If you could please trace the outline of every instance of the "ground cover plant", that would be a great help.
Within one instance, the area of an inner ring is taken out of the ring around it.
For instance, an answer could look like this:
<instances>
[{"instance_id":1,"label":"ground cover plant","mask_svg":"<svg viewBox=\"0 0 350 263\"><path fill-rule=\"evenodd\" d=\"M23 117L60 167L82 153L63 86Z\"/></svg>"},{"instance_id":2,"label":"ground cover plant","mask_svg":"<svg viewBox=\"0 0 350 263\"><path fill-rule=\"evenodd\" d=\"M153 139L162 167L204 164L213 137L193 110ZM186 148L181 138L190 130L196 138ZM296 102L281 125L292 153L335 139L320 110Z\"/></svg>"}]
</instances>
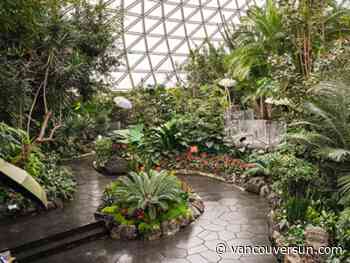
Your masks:
<instances>
[{"instance_id":1,"label":"ground cover plant","mask_svg":"<svg viewBox=\"0 0 350 263\"><path fill-rule=\"evenodd\" d=\"M272 210L285 246L305 245L309 226L319 227L329 234L329 245L341 245L345 253L325 258L330 262L345 262L350 259L349 211L350 189L350 78L350 9L331 0L310 1L267 0L262 7L251 5L238 26L226 24L222 33L226 41L218 48L207 39L204 48L191 50L190 57L182 68L187 74L187 82L173 87L155 86L141 87L125 92L111 92L107 76L121 63L118 47L121 13L107 8L102 2L94 6L87 1L18 1L2 0L0 7L0 158L25 170L43 186L50 200L72 198L75 187L73 176L62 165L62 158L70 158L95 150L95 167L102 172L110 163L123 162L127 168L119 178L106 189L103 205L100 210L121 225L136 226L138 232L146 235L160 229L165 221L190 219L193 212L190 208L191 191L170 172L161 171L187 169L208 172L242 186L254 181L262 182L273 198ZM256 118L271 121L283 121L289 127L282 145L268 151L240 148L225 140L225 111L238 110L253 109ZM25 208L31 206L25 198L4 185L0 185L0 206ZM128 110L119 109L112 100L117 96L123 96L132 102L133 108ZM236 84L231 87L223 87L219 84L224 79ZM230 101L235 105L228 109Z\"/></svg>"},{"instance_id":2,"label":"ground cover plant","mask_svg":"<svg viewBox=\"0 0 350 263\"><path fill-rule=\"evenodd\" d=\"M99 213L103 215L111 216L113 221L118 227L119 235L123 235L123 228L129 227L134 235L126 235L128 239L136 238L137 235L146 238L155 235L159 238L161 234L166 235L166 229L163 225L173 224L173 226L181 225L184 226L194 220L194 216L190 204L190 200L193 194L182 187L182 182L173 174L164 170L159 172L154 170L150 170L146 172L130 172L129 175L120 177L112 183L106 188L103 203L99 209ZM126 238L124 237L118 236L118 238Z\"/></svg>"}]
</instances>

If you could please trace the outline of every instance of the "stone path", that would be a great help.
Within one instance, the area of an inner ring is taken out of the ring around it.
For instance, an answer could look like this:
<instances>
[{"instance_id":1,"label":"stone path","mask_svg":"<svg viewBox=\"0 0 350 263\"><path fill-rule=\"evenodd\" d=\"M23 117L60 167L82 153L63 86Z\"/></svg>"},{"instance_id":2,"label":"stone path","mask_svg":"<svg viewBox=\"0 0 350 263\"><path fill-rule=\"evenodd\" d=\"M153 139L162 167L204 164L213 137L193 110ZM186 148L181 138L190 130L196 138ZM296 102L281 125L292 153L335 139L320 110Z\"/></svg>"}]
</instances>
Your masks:
<instances>
[{"instance_id":1,"label":"stone path","mask_svg":"<svg viewBox=\"0 0 350 263\"><path fill-rule=\"evenodd\" d=\"M39 261L41 263L77 263L155 263L159 262L170 263L203 263L207 262L236 263L273 263L277 261L271 256L241 256L230 253L220 256L215 252L217 244L222 243L234 246L253 245L269 245L267 234L266 216L268 209L266 202L258 197L232 188L231 186L205 177L183 177L205 201L206 211L199 220L173 237L155 241L116 241L108 239L99 240ZM30 218L24 218L11 224L5 223L0 225L0 251L6 243L16 244L35 239L83 224L91 222L93 212L98 205L102 190L110 179L97 174L86 162L78 165L73 165L75 172L79 174L80 185L76 200L62 211L56 211Z\"/></svg>"},{"instance_id":2,"label":"stone path","mask_svg":"<svg viewBox=\"0 0 350 263\"><path fill-rule=\"evenodd\" d=\"M13 247L54 234L90 223L94 221L94 214L99 204L105 186L113 179L99 174L93 169L91 160L85 160L73 162L71 166L78 182L78 188L73 201L64 204L64 209L56 209L48 212L33 216L26 216L8 220L0 221L0 251L6 248Z\"/></svg>"}]
</instances>

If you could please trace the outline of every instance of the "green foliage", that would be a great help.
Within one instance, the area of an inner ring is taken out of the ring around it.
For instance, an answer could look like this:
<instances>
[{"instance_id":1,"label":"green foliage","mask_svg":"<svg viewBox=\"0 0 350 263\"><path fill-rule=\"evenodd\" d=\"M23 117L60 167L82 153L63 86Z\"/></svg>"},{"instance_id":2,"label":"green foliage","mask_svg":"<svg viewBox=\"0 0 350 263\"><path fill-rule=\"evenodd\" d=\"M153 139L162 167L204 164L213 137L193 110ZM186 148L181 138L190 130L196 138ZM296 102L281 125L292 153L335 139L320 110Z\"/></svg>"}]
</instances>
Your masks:
<instances>
[{"instance_id":1,"label":"green foliage","mask_svg":"<svg viewBox=\"0 0 350 263\"><path fill-rule=\"evenodd\" d=\"M149 139L147 132L144 128L144 124L139 124L130 126L129 129L115 131L112 136L117 142L127 145L129 157L130 157L130 165L133 170L138 170L139 166L142 165L148 170L152 168L154 164L158 163L160 158L161 152L159 152L157 147L156 142Z\"/></svg>"},{"instance_id":2,"label":"green foliage","mask_svg":"<svg viewBox=\"0 0 350 263\"><path fill-rule=\"evenodd\" d=\"M22 130L11 127L2 122L0 122L0 158L1 158L7 161L10 161L20 155L22 149L22 145L29 142L29 138L26 132L22 131Z\"/></svg>"},{"instance_id":3,"label":"green foliage","mask_svg":"<svg viewBox=\"0 0 350 263\"><path fill-rule=\"evenodd\" d=\"M304 226L302 225L292 225L288 230L286 234L286 240L285 240L287 244L285 245L290 246L303 246L304 244L304 239L305 235L304 230Z\"/></svg>"},{"instance_id":4,"label":"green foliage","mask_svg":"<svg viewBox=\"0 0 350 263\"><path fill-rule=\"evenodd\" d=\"M290 197L286 203L286 211L288 223L289 222L293 224L299 221L300 222L304 222L306 218L307 212L310 203L309 199L294 197Z\"/></svg>"},{"instance_id":5,"label":"green foliage","mask_svg":"<svg viewBox=\"0 0 350 263\"><path fill-rule=\"evenodd\" d=\"M223 119L224 111L227 105L226 96L223 90L214 85L206 85L201 87L198 91L197 97L184 98L185 109L186 111L176 115L178 128L180 130L183 137L183 141L190 145L197 145L202 151L211 152L218 152L227 150L224 146L223 142L224 136L224 121Z\"/></svg>"},{"instance_id":6,"label":"green foliage","mask_svg":"<svg viewBox=\"0 0 350 263\"><path fill-rule=\"evenodd\" d=\"M76 99L75 93L82 96L85 101L97 90L98 82L93 75L100 74L106 76L113 68L119 64L119 53L114 44L119 36L120 14L119 10L107 8L105 3L90 4L89 1L81 0L73 1L69 0L57 1L17 1L3 0L0 5L1 12L0 55L0 118L15 126L26 130L31 136L37 132L44 117L48 112L52 112L50 127L59 122L64 122L66 115L66 110Z\"/></svg>"},{"instance_id":7,"label":"green foliage","mask_svg":"<svg viewBox=\"0 0 350 263\"><path fill-rule=\"evenodd\" d=\"M57 157L51 153L49 157L46 158L39 145L32 144L26 132L11 127L3 123L0 123L0 143L2 146L0 150L0 158L4 157L4 160L11 162L27 171L45 190L49 200L60 198L64 200L71 199L75 190L76 184L71 173L66 169L59 166ZM26 200L18 194L14 193L9 188L2 187L2 199L7 202L19 202L20 207L29 205L27 200ZM28 152L26 158L22 158L23 152L26 148Z\"/></svg>"},{"instance_id":8,"label":"green foliage","mask_svg":"<svg viewBox=\"0 0 350 263\"><path fill-rule=\"evenodd\" d=\"M349 250L350 248L350 209L345 209L340 215L336 227L336 237L339 243L339 245L345 249Z\"/></svg>"},{"instance_id":9,"label":"green foliage","mask_svg":"<svg viewBox=\"0 0 350 263\"><path fill-rule=\"evenodd\" d=\"M115 205L111 205L113 206L108 206L103 208L101 211L103 213L107 214L112 215L117 223L124 225L133 225L136 223L132 220L126 219L126 218L120 211L120 210L119 206Z\"/></svg>"},{"instance_id":10,"label":"green foliage","mask_svg":"<svg viewBox=\"0 0 350 263\"><path fill-rule=\"evenodd\" d=\"M350 185L349 181L350 163L350 111L349 88L342 83L332 82L323 82L311 90L314 99L304 105L306 113L303 121L293 124L306 128L301 132L289 134L290 140L301 144L315 156L330 164L337 173L339 180L340 191L344 201L348 196Z\"/></svg>"},{"instance_id":11,"label":"green foliage","mask_svg":"<svg viewBox=\"0 0 350 263\"><path fill-rule=\"evenodd\" d=\"M39 155L42 154L37 152L32 152L29 156L26 162L25 169L29 174L36 178L37 177L41 175L44 171L45 167L44 163L42 161L43 157Z\"/></svg>"},{"instance_id":12,"label":"green foliage","mask_svg":"<svg viewBox=\"0 0 350 263\"><path fill-rule=\"evenodd\" d=\"M161 212L169 209L169 204L174 202L177 203L181 201L180 194L182 193L180 184L177 178L165 171L157 172L152 170L147 173L138 173L131 172L129 177L121 177L116 181L117 185L113 190L113 195L115 200L124 207L128 208L130 213L132 213L138 209L141 209L146 212L151 220L153 220L158 217Z\"/></svg>"},{"instance_id":13,"label":"green foliage","mask_svg":"<svg viewBox=\"0 0 350 263\"><path fill-rule=\"evenodd\" d=\"M163 155L168 155L168 154L177 150L185 149L189 146L186 142L186 135L182 134L178 124L178 119L174 118L158 127L152 128L149 132L149 138L146 139L149 141L151 147Z\"/></svg>"},{"instance_id":14,"label":"green foliage","mask_svg":"<svg viewBox=\"0 0 350 263\"><path fill-rule=\"evenodd\" d=\"M190 51L189 60L183 67L187 74L188 84L194 95L201 86L213 84L218 81L222 79L227 71L224 64L225 52L223 47L217 49L207 40L205 45L201 49L198 48Z\"/></svg>"},{"instance_id":15,"label":"green foliage","mask_svg":"<svg viewBox=\"0 0 350 263\"><path fill-rule=\"evenodd\" d=\"M183 217L187 218L191 215L191 211L189 208L187 201L185 202L175 203L170 205L168 210L160 215L160 221L165 221L180 218L178 217Z\"/></svg>"},{"instance_id":16,"label":"green foliage","mask_svg":"<svg viewBox=\"0 0 350 263\"><path fill-rule=\"evenodd\" d=\"M170 119L173 115L182 105L176 105L182 103L177 100L183 101L185 94L182 88L166 88L161 86L157 86L153 88L143 89L137 89L133 90L126 94L122 94L132 101L133 105L132 113L130 117L130 124L144 124L145 128L157 126Z\"/></svg>"},{"instance_id":17,"label":"green foliage","mask_svg":"<svg viewBox=\"0 0 350 263\"><path fill-rule=\"evenodd\" d=\"M156 230L159 230L160 228L160 224L156 222L154 223L147 223L143 222L138 225L138 231L142 234L146 234L151 233Z\"/></svg>"},{"instance_id":18,"label":"green foliage","mask_svg":"<svg viewBox=\"0 0 350 263\"><path fill-rule=\"evenodd\" d=\"M87 101L83 101L80 99L74 103L74 105L67 109L67 114L65 120L65 125L57 131L54 141L47 148L48 151L54 151L67 158L91 151L93 147L93 142L98 135L106 135L109 130L111 125L114 107L112 100L112 95L108 92L101 91L94 95Z\"/></svg>"},{"instance_id":19,"label":"green foliage","mask_svg":"<svg viewBox=\"0 0 350 263\"><path fill-rule=\"evenodd\" d=\"M185 151L191 145L197 145L202 151L213 152L228 151L223 143L224 135L224 125L223 114L226 104L225 92L220 88L214 85L207 85L199 88L195 96L188 90L180 87L173 89L164 89L160 87L150 90L142 90L134 91L127 95L133 102L135 106L132 116L132 122L139 123L138 125L133 125L127 130L115 133L116 137L120 137L120 142L128 144L128 149L135 167L140 164L144 165L148 168L158 164L161 159Z\"/></svg>"},{"instance_id":20,"label":"green foliage","mask_svg":"<svg viewBox=\"0 0 350 263\"><path fill-rule=\"evenodd\" d=\"M322 71L327 71L327 78L335 79L333 72L337 72L337 77L346 78L346 74L341 74L337 68L342 68L342 72L346 71L347 66L346 54L343 47L348 43L350 15L350 9L339 6L333 1L308 1L266 0L265 5L261 7L253 6L248 9L246 16L242 17L240 25L232 28L226 24L225 31L225 37L227 44L231 49L231 53L226 58L226 65L230 70L232 77L240 80L236 88L240 90L247 101L252 103L254 107L259 107L260 117L269 117L268 106L264 102L266 97L287 98L291 101L287 114L299 115L299 107L308 96L307 89L326 76ZM272 85L259 85L262 80L268 80ZM335 62L336 67L332 67L331 61ZM293 117L286 115L289 120Z\"/></svg>"},{"instance_id":21,"label":"green foliage","mask_svg":"<svg viewBox=\"0 0 350 263\"><path fill-rule=\"evenodd\" d=\"M262 173L263 174L272 177L276 191L282 195L287 199L290 197L304 197L308 194L310 194L317 190L320 179L317 167L306 161L298 158L293 154L288 152L284 153L278 152L279 151L260 156L256 159L257 166L247 171L248 174Z\"/></svg>"},{"instance_id":22,"label":"green foliage","mask_svg":"<svg viewBox=\"0 0 350 263\"><path fill-rule=\"evenodd\" d=\"M58 165L58 161L57 156L51 155L44 163L44 167L42 173L36 178L41 185L43 186L47 193L49 200L53 200L58 198L64 200L72 200L75 192L77 184L71 171L64 167Z\"/></svg>"},{"instance_id":23,"label":"green foliage","mask_svg":"<svg viewBox=\"0 0 350 263\"><path fill-rule=\"evenodd\" d=\"M104 138L99 138L97 139L95 144L96 158L96 165L99 167L103 167L106 163L112 156L113 152L112 150L113 142L111 138L102 137Z\"/></svg>"},{"instance_id":24,"label":"green foliage","mask_svg":"<svg viewBox=\"0 0 350 263\"><path fill-rule=\"evenodd\" d=\"M307 210L306 217L306 221L311 224L315 226L320 226L327 230L328 232L329 233L333 235L335 233L336 229L336 225L338 218L338 217L334 212L330 211L323 210L320 212L314 207L313 206L309 206Z\"/></svg>"},{"instance_id":25,"label":"green foliage","mask_svg":"<svg viewBox=\"0 0 350 263\"><path fill-rule=\"evenodd\" d=\"M286 38L283 27L282 18L282 14L273 0L266 0L266 6L261 8L253 6L247 13L247 16L241 19L241 24L237 31L233 35L231 39L231 45L236 47L233 51L228 60L229 66L234 77L238 79L243 80L247 78L251 75L256 78L257 77L268 76L269 72L268 65L268 56L272 54L280 53L285 47L284 43Z\"/></svg>"}]
</instances>

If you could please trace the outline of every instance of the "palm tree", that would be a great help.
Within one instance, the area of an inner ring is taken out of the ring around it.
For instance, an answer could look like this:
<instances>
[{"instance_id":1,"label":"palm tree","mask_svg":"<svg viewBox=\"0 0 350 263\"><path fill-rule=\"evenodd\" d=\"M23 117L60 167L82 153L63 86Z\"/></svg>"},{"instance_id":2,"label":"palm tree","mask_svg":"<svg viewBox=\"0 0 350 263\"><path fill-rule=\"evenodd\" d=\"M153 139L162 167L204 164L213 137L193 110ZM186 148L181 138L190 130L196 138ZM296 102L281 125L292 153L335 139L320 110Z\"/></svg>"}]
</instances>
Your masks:
<instances>
[{"instance_id":1,"label":"palm tree","mask_svg":"<svg viewBox=\"0 0 350 263\"><path fill-rule=\"evenodd\" d=\"M283 31L282 14L279 10L277 5L274 0L267 0L266 5L262 8L254 6L247 12L247 16L242 18L241 25L229 40L233 41L230 46L235 47L227 59L227 65L231 72L233 78L243 81L249 82L248 86L254 87L253 91L247 96L246 101L253 101L258 107L258 111L262 118L264 118L266 110L265 100L267 93L271 93L266 88L272 85L264 85L270 81L267 80L271 74L268 59L271 55L280 54L284 51L285 39Z\"/></svg>"},{"instance_id":2,"label":"palm tree","mask_svg":"<svg viewBox=\"0 0 350 263\"><path fill-rule=\"evenodd\" d=\"M268 69L267 59L269 55L278 53L282 50L284 35L282 19L282 14L273 0L266 0L266 6L262 8L255 6L248 11L247 16L242 19L242 23L238 30L233 35L234 46L236 47L228 59L229 66L234 77L240 80L246 79L254 71L255 77L257 73L261 76L266 76Z\"/></svg>"},{"instance_id":3,"label":"palm tree","mask_svg":"<svg viewBox=\"0 0 350 263\"><path fill-rule=\"evenodd\" d=\"M294 125L305 128L302 132L294 133L287 135L290 140L299 142L306 146L312 152L326 162L328 162L337 173L339 180L340 193L345 197L350 197L350 96L350 87L340 82L334 82L329 81L322 82L310 91L313 96L313 100L305 103L304 111L307 113L303 121L294 123Z\"/></svg>"}]
</instances>

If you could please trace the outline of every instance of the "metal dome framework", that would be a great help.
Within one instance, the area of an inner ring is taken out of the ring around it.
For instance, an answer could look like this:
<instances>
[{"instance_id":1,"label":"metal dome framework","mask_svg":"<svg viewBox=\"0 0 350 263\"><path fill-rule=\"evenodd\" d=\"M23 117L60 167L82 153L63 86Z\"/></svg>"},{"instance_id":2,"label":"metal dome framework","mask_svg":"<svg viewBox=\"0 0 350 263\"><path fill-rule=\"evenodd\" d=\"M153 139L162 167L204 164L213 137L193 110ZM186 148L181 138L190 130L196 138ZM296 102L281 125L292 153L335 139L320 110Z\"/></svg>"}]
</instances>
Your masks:
<instances>
[{"instance_id":1,"label":"metal dome framework","mask_svg":"<svg viewBox=\"0 0 350 263\"><path fill-rule=\"evenodd\" d=\"M263 6L266 0L109 0L109 2L120 7L124 12L122 24L122 50L124 59L123 64L112 76L115 81L114 88L120 90L126 90L140 86L155 85L163 85L172 86L186 81L186 77L180 66L185 63L191 49L202 47L207 38L217 47L223 39L221 32L224 23L238 24L240 18L251 5ZM337 0L343 3L348 4L349 0Z\"/></svg>"},{"instance_id":2,"label":"metal dome framework","mask_svg":"<svg viewBox=\"0 0 350 263\"><path fill-rule=\"evenodd\" d=\"M175 85L185 81L185 75L180 66L186 61L191 49L203 46L206 39L210 39L216 46L223 40L220 30L225 22L229 21L237 24L241 15L252 5L262 5L265 0L132 0L120 0L119 5L124 12L123 20L122 43L124 62L122 66L114 73L115 87L122 90L148 85Z\"/></svg>"}]
</instances>

